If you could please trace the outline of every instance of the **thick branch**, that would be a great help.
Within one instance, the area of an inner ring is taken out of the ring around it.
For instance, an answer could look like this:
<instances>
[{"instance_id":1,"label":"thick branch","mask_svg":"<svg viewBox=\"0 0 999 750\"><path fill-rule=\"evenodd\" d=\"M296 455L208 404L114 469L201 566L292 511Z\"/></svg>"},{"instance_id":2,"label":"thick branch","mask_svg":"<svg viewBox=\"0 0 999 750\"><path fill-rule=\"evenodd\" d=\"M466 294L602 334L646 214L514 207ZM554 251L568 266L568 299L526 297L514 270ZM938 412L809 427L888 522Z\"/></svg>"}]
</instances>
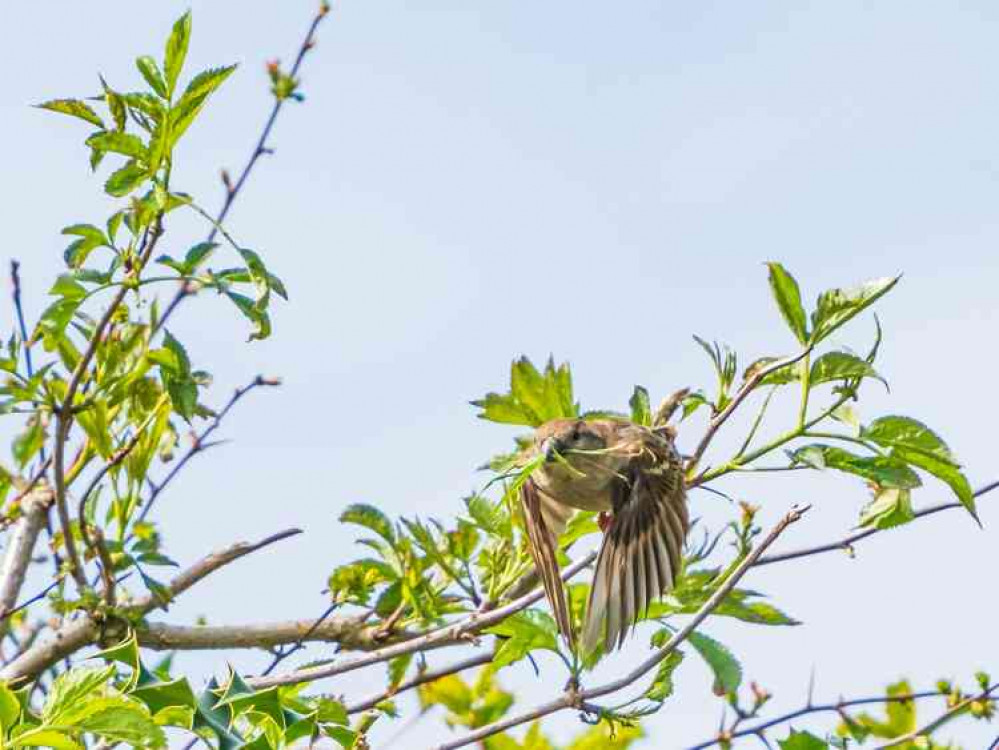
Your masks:
<instances>
[{"instance_id":1,"label":"thick branch","mask_svg":"<svg viewBox=\"0 0 999 750\"><path fill-rule=\"evenodd\" d=\"M526 608L541 599L545 594L540 588L501 607L487 611L479 610L456 622L437 629L418 637L371 652L340 663L303 668L283 674L250 678L246 680L251 687L258 689L274 686L308 682L352 671L403 655L466 642L482 630L502 621L511 615ZM595 557L595 553L590 553L582 559L564 569L562 573L563 580L567 580L591 564Z\"/></svg>"},{"instance_id":2,"label":"thick branch","mask_svg":"<svg viewBox=\"0 0 999 750\"><path fill-rule=\"evenodd\" d=\"M21 500L22 517L15 523L14 530L10 536L0 573L0 636L7 631L7 617L15 608L38 537L45 524L48 512L54 497L50 489L44 486L33 490Z\"/></svg>"},{"instance_id":3,"label":"thick branch","mask_svg":"<svg viewBox=\"0 0 999 750\"><path fill-rule=\"evenodd\" d=\"M740 563L698 611L654 654L622 677L595 688L581 691L570 690L566 695L523 714L490 724L453 741L439 746L438 750L453 750L476 742L519 725L568 708L589 709L588 701L616 692L631 685L652 670L690 636L705 618L713 612L763 553L787 527L798 521L807 510L807 506L792 509Z\"/></svg>"},{"instance_id":4,"label":"thick branch","mask_svg":"<svg viewBox=\"0 0 999 750\"><path fill-rule=\"evenodd\" d=\"M21 682L32 678L64 658L97 641L100 634L100 625L90 614L83 614L54 632L50 638L29 648L0 670L0 681ZM201 580L220 568L242 557L273 543L301 533L299 529L290 529L271 536L257 543L237 543L204 558L182 572L170 582L168 588L172 597L177 597ZM151 594L135 601L128 609L130 615L139 618L164 604Z\"/></svg>"}]
</instances>

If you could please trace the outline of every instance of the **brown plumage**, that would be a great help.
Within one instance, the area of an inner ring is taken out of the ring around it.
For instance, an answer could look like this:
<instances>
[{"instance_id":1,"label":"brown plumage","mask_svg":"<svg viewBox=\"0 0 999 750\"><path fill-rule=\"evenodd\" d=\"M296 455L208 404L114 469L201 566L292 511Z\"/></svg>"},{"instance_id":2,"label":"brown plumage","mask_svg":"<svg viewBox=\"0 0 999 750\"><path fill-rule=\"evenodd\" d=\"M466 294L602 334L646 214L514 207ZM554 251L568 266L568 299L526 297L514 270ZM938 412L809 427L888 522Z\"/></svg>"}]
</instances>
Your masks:
<instances>
[{"instance_id":1,"label":"brown plumage","mask_svg":"<svg viewBox=\"0 0 999 750\"><path fill-rule=\"evenodd\" d=\"M653 429L622 420L562 420L552 420L537 429L531 453L548 457L523 485L521 492L531 552L561 632L571 644L575 642L567 598L556 560L557 540L576 509L610 514L592 583L583 632L583 649L589 654L601 640L606 651L619 647L638 616L644 614L650 604L673 587L682 559L682 549L689 525L681 459L675 448L669 428Z\"/></svg>"}]
</instances>

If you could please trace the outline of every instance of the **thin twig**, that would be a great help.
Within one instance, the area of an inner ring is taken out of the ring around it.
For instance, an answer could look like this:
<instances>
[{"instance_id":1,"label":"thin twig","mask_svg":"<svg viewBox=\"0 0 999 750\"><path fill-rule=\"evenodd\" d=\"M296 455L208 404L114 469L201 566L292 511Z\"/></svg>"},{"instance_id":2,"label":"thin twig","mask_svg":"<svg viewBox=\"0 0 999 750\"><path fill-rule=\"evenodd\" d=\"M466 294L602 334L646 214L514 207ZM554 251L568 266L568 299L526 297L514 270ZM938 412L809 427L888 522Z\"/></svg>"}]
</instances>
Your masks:
<instances>
[{"instance_id":1,"label":"thin twig","mask_svg":"<svg viewBox=\"0 0 999 750\"><path fill-rule=\"evenodd\" d=\"M466 642L483 629L502 621L511 615L526 608L544 596L544 590L540 588L505 605L489 611L479 610L468 615L460 621L446 625L415 638L385 647L340 663L303 668L279 675L247 678L246 683L255 689L314 681L323 678L345 673L407 654ZM562 570L562 580L567 580L591 564L597 554L592 553Z\"/></svg>"},{"instance_id":2,"label":"thin twig","mask_svg":"<svg viewBox=\"0 0 999 750\"><path fill-rule=\"evenodd\" d=\"M207 438L218 429L229 412L246 394L256 388L265 386L272 387L280 384L279 380L258 375L247 385L237 389L226 404L213 420L200 434L196 435L190 448L174 465L161 483L153 485L150 496L144 504L137 517L137 523L145 520L150 512L155 501L163 491L173 480L193 457L210 447Z\"/></svg>"},{"instance_id":3,"label":"thin twig","mask_svg":"<svg viewBox=\"0 0 999 750\"><path fill-rule=\"evenodd\" d=\"M296 642L291 647L286 649L282 648L275 653L273 659L266 669L262 673L262 675L268 675L283 661L298 651L304 648L304 644L331 615L338 608L339 604L335 602L327 607L324 611Z\"/></svg>"},{"instance_id":4,"label":"thin twig","mask_svg":"<svg viewBox=\"0 0 999 750\"><path fill-rule=\"evenodd\" d=\"M697 466L718 430L762 381L765 377L780 369L794 364L809 355L812 348L808 347L795 356L776 361L767 366L760 369L744 382L732 400L724 409L711 419L701 440L687 464L686 471L690 472Z\"/></svg>"},{"instance_id":5,"label":"thin twig","mask_svg":"<svg viewBox=\"0 0 999 750\"><path fill-rule=\"evenodd\" d=\"M221 225L261 156L273 152L267 145L268 139L287 98L275 97L275 101L260 136L247 162L234 186L224 174L226 194L223 204L207 237L208 242L213 241L217 231L217 226ZM323 19L328 15L329 6L323 1L316 16L314 17L300 46L289 75L296 79L307 52L315 46L315 33ZM160 330L185 298L193 294L193 288L187 282L183 282L165 309L153 332Z\"/></svg>"},{"instance_id":6,"label":"thin twig","mask_svg":"<svg viewBox=\"0 0 999 750\"><path fill-rule=\"evenodd\" d=\"M348 714L358 713L373 708L380 703L401 693L411 689L447 676L490 663L496 656L491 652L485 652L435 670L428 670L400 683L395 689L385 691L358 702L347 707Z\"/></svg>"},{"instance_id":7,"label":"thin twig","mask_svg":"<svg viewBox=\"0 0 999 750\"><path fill-rule=\"evenodd\" d=\"M482 740L498 733L556 712L571 708L590 711L599 709L588 702L594 699L613 693L631 685L652 670L690 636L703 620L712 613L762 554L784 530L801 518L809 506L792 509L740 563L694 615L654 654L622 677L595 688L580 691L570 688L566 695L522 714L487 725L456 740L440 745L437 750L453 750Z\"/></svg>"},{"instance_id":8,"label":"thin twig","mask_svg":"<svg viewBox=\"0 0 999 750\"><path fill-rule=\"evenodd\" d=\"M791 560L837 550L849 550L854 543L886 530L884 529L870 528L847 536L840 540L811 547L766 556L757 561L758 566ZM914 512L913 519L924 517L948 510L965 508L959 501L931 506ZM976 498L986 495L999 487L999 479L983 486L976 490L972 495Z\"/></svg>"},{"instance_id":9,"label":"thin twig","mask_svg":"<svg viewBox=\"0 0 999 750\"><path fill-rule=\"evenodd\" d=\"M967 698L957 703L942 714L924 726L905 735L891 740L887 743L880 746L875 750L886 750L906 744L920 737L928 736L938 728L964 710L974 702L990 699L992 693L999 689L999 683L994 683L978 694Z\"/></svg>"},{"instance_id":10,"label":"thin twig","mask_svg":"<svg viewBox=\"0 0 999 750\"><path fill-rule=\"evenodd\" d=\"M880 696L839 701L832 703L809 705L745 728L722 731L719 736L689 747L688 750L704 750L739 738L753 735L760 736L768 729L811 714L833 712L838 713L845 709L865 705L874 705L907 702L912 700L944 696L940 691L925 691L906 695Z\"/></svg>"}]
</instances>

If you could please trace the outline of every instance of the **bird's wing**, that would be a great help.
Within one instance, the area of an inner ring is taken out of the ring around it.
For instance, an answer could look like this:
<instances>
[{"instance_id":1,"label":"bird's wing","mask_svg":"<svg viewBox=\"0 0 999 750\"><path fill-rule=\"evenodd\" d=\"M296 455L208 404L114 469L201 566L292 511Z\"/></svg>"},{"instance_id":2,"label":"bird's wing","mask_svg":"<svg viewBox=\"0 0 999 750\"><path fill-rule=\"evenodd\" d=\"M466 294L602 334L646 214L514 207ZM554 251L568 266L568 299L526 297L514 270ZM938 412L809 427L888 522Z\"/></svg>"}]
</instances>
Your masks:
<instances>
[{"instance_id":1,"label":"bird's wing","mask_svg":"<svg viewBox=\"0 0 999 750\"><path fill-rule=\"evenodd\" d=\"M682 559L682 550L689 524L683 480L682 463L672 444L664 440L653 439L633 461L617 495L613 520L605 535L598 557L588 603L583 639L584 652L591 653L602 639L606 652L620 645L638 615L644 615L650 604L673 587Z\"/></svg>"},{"instance_id":2,"label":"bird's wing","mask_svg":"<svg viewBox=\"0 0 999 750\"><path fill-rule=\"evenodd\" d=\"M576 642L567 598L556 557L558 535L565 526L565 519L548 498L544 497L533 480L529 478L522 486L521 495L530 550L560 631L571 647Z\"/></svg>"}]
</instances>

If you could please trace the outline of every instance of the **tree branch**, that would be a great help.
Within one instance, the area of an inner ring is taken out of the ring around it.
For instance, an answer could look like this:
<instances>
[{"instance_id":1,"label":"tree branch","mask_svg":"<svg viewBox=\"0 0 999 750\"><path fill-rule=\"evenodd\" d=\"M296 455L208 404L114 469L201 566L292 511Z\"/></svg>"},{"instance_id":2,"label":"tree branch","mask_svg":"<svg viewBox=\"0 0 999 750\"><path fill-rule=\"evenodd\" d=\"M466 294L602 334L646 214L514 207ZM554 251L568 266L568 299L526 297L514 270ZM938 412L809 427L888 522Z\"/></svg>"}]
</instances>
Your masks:
<instances>
[{"instance_id":1,"label":"tree branch","mask_svg":"<svg viewBox=\"0 0 999 750\"><path fill-rule=\"evenodd\" d=\"M746 556L698 611L669 640L650 657L622 677L595 688L580 691L571 689L562 697L517 716L489 724L454 741L440 745L437 750L455 750L516 726L568 708L598 710L587 701L610 694L629 686L652 670L690 636L705 618L712 613L769 546L791 525L799 520L810 507L795 508L781 519L760 543Z\"/></svg>"},{"instance_id":2,"label":"tree branch","mask_svg":"<svg viewBox=\"0 0 999 750\"><path fill-rule=\"evenodd\" d=\"M794 356L776 361L767 366L760 369L744 382L730 403L720 412L711 419L704 435L687 464L686 468L687 474L697 466L718 430L762 381L765 377L782 368L796 363L810 354L811 346Z\"/></svg>"},{"instance_id":3,"label":"tree branch","mask_svg":"<svg viewBox=\"0 0 999 750\"><path fill-rule=\"evenodd\" d=\"M261 156L272 151L267 145L268 139L287 98L275 97L275 101L256 145L235 184L230 183L227 172L223 172L223 179L226 189L226 197L207 238L208 243L213 240L217 231L217 226L222 224L235 200L243 188L249 176ZM323 0L300 46L289 74L294 79L298 74L307 52L315 46L315 34L319 25L329 12L329 5ZM165 309L153 332L160 330L183 300L194 293L188 282L183 282Z\"/></svg>"},{"instance_id":4,"label":"tree branch","mask_svg":"<svg viewBox=\"0 0 999 750\"><path fill-rule=\"evenodd\" d=\"M802 549L787 552L764 556L757 562L757 566L761 566L786 561L837 550L849 550L854 543L886 530L884 529L870 528L847 536L840 540ZM928 516L940 512L964 507L960 502L952 502L931 506L917 511L913 514L914 519ZM999 488L999 479L981 487L972 494L976 498L981 497Z\"/></svg>"},{"instance_id":5,"label":"tree branch","mask_svg":"<svg viewBox=\"0 0 999 750\"><path fill-rule=\"evenodd\" d=\"M466 642L482 630L501 621L541 599L544 595L544 590L540 588L503 606L490 610L481 609L456 622L441 627L419 636L354 658L340 663L302 668L288 673L271 676L260 676L246 679L247 684L255 689L260 689L274 686L308 682L348 672L388 660L403 655ZM565 568L562 573L563 580L567 580L591 564L597 553L591 553L580 560Z\"/></svg>"},{"instance_id":6,"label":"tree branch","mask_svg":"<svg viewBox=\"0 0 999 750\"><path fill-rule=\"evenodd\" d=\"M14 660L0 668L0 681L21 683L34 677L62 659L97 641L100 636L100 623L87 612L55 631L50 638L27 649ZM171 598L175 598L209 575L227 564L276 542L301 533L300 529L289 529L268 537L256 543L241 542L209 555L183 571L171 581L168 586ZM129 617L140 618L165 604L150 594L140 598L125 609Z\"/></svg>"},{"instance_id":7,"label":"tree branch","mask_svg":"<svg viewBox=\"0 0 999 750\"><path fill-rule=\"evenodd\" d=\"M429 670L419 673L415 676L402 682L394 690L388 690L348 706L347 710L348 714L358 713L372 708L386 700L411 689L447 676L490 663L494 659L494 655L491 651L476 655L436 670Z\"/></svg>"},{"instance_id":8,"label":"tree branch","mask_svg":"<svg viewBox=\"0 0 999 750\"><path fill-rule=\"evenodd\" d=\"M10 536L5 556L0 571L0 636L6 633L8 616L15 608L38 537L45 524L49 509L54 499L51 489L45 486L33 490L21 500L22 517L15 523L15 529Z\"/></svg>"}]
</instances>

